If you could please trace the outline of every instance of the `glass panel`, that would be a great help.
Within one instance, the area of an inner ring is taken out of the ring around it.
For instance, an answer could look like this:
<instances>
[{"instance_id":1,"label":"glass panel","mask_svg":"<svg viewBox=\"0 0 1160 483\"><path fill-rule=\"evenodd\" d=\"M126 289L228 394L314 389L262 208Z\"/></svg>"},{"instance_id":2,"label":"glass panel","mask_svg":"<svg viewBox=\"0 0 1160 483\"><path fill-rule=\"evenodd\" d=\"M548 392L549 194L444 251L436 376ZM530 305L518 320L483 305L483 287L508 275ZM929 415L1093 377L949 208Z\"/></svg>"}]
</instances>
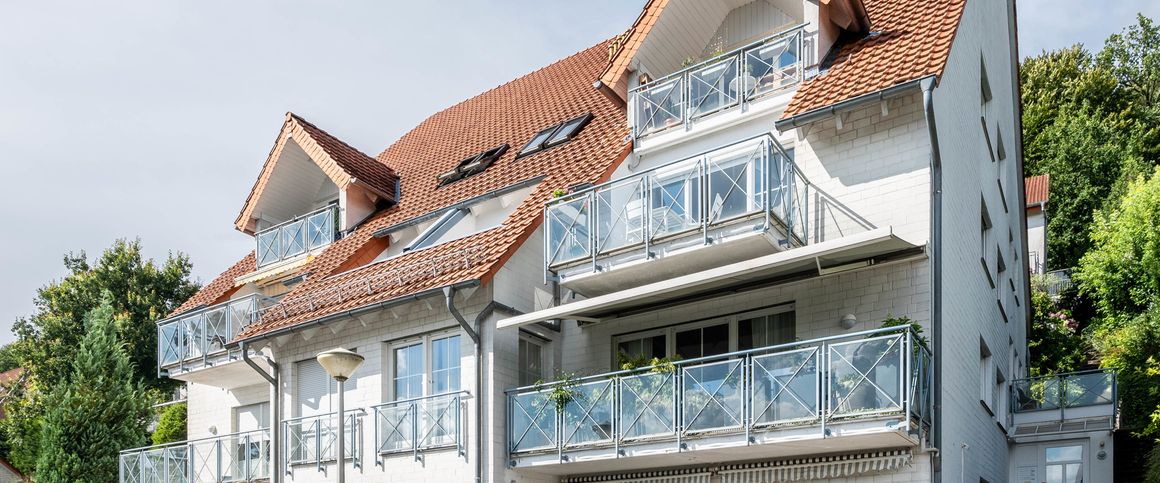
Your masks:
<instances>
[{"instance_id":1,"label":"glass panel","mask_svg":"<svg viewBox=\"0 0 1160 483\"><path fill-rule=\"evenodd\" d=\"M458 397L439 397L422 401L418 406L423 427L421 434L422 441L421 446L426 447L444 446L457 444L459 432L459 412L460 406Z\"/></svg>"},{"instance_id":2,"label":"glass panel","mask_svg":"<svg viewBox=\"0 0 1160 483\"><path fill-rule=\"evenodd\" d=\"M679 77L662 81L650 87L635 91L632 97L634 106L634 122L637 136L639 137L682 124L684 119L683 86L683 78Z\"/></svg>"},{"instance_id":3,"label":"glass panel","mask_svg":"<svg viewBox=\"0 0 1160 483\"><path fill-rule=\"evenodd\" d=\"M686 367L683 371L682 419L684 427L687 431L700 431L738 426L742 424L743 398L741 389L742 383L742 359Z\"/></svg>"},{"instance_id":4,"label":"glass panel","mask_svg":"<svg viewBox=\"0 0 1160 483\"><path fill-rule=\"evenodd\" d=\"M569 446L610 440L612 436L613 404L613 380L603 380L594 382L577 385L571 388L574 396L563 408L563 413L565 433L563 442L565 446Z\"/></svg>"},{"instance_id":5,"label":"glass panel","mask_svg":"<svg viewBox=\"0 0 1160 483\"><path fill-rule=\"evenodd\" d=\"M813 419L818 415L818 391L820 384L820 373L818 369L818 348L805 349L754 357L752 367L753 376L752 413L755 424L770 424Z\"/></svg>"},{"instance_id":6,"label":"glass panel","mask_svg":"<svg viewBox=\"0 0 1160 483\"><path fill-rule=\"evenodd\" d=\"M690 118L695 118L710 114L737 104L738 98L738 91L745 88L741 84L752 85L751 77L738 77L739 57L734 55L689 73L690 104L689 111Z\"/></svg>"},{"instance_id":7,"label":"glass panel","mask_svg":"<svg viewBox=\"0 0 1160 483\"><path fill-rule=\"evenodd\" d=\"M763 191L762 182L761 161L764 149L762 143L741 152L721 158L711 159L709 165L709 189L708 194L709 218L710 224L758 211L763 203L758 194Z\"/></svg>"},{"instance_id":8,"label":"glass panel","mask_svg":"<svg viewBox=\"0 0 1160 483\"><path fill-rule=\"evenodd\" d=\"M280 230L282 231L282 241L283 249L282 258L286 258L298 255L304 253L306 249L305 219L284 225Z\"/></svg>"},{"instance_id":9,"label":"glass panel","mask_svg":"<svg viewBox=\"0 0 1160 483\"><path fill-rule=\"evenodd\" d=\"M830 389L830 411L836 416L854 415L901 408L902 387L900 381L901 361L900 336L888 336L831 345L829 353Z\"/></svg>"},{"instance_id":10,"label":"glass panel","mask_svg":"<svg viewBox=\"0 0 1160 483\"><path fill-rule=\"evenodd\" d=\"M620 386L620 434L622 438L636 438L670 434L675 430L676 412L674 396L676 380L674 372L649 372L622 378Z\"/></svg>"},{"instance_id":11,"label":"glass panel","mask_svg":"<svg viewBox=\"0 0 1160 483\"><path fill-rule=\"evenodd\" d=\"M178 362L183 359L183 355L184 337L185 333L183 324L179 321L175 321L159 326L159 338L160 358L162 365L168 365Z\"/></svg>"},{"instance_id":12,"label":"glass panel","mask_svg":"<svg viewBox=\"0 0 1160 483\"><path fill-rule=\"evenodd\" d=\"M394 394L395 400L415 398L423 395L424 365L422 344L417 343L412 345L395 349L395 359Z\"/></svg>"},{"instance_id":13,"label":"glass panel","mask_svg":"<svg viewBox=\"0 0 1160 483\"><path fill-rule=\"evenodd\" d=\"M564 124L551 138L546 141L546 144L550 146L556 144L563 142L572 137L580 124L585 120L587 116L581 116L581 117L573 119Z\"/></svg>"},{"instance_id":14,"label":"glass panel","mask_svg":"<svg viewBox=\"0 0 1160 483\"><path fill-rule=\"evenodd\" d=\"M548 259L550 265L573 260L591 255L590 218L590 196L584 195L568 201L554 204L548 207L547 212Z\"/></svg>"},{"instance_id":15,"label":"glass panel","mask_svg":"<svg viewBox=\"0 0 1160 483\"><path fill-rule=\"evenodd\" d=\"M378 420L377 451L381 453L412 450L413 446L417 406L413 403L405 403L400 405L383 407L376 410L376 416Z\"/></svg>"},{"instance_id":16,"label":"glass panel","mask_svg":"<svg viewBox=\"0 0 1160 483\"><path fill-rule=\"evenodd\" d=\"M798 58L799 33L783 39L747 50L744 54L747 72L754 80L746 85L747 99L754 99L770 93L779 91L796 83L800 77Z\"/></svg>"},{"instance_id":17,"label":"glass panel","mask_svg":"<svg viewBox=\"0 0 1160 483\"><path fill-rule=\"evenodd\" d=\"M1113 403L1113 372L1095 372L1091 373L1069 375L1065 379L1065 400L1067 407L1079 407Z\"/></svg>"},{"instance_id":18,"label":"glass panel","mask_svg":"<svg viewBox=\"0 0 1160 483\"><path fill-rule=\"evenodd\" d=\"M596 243L598 253L603 253L627 246L643 243L644 237L644 178L639 178L598 189L595 194L597 211L596 215L597 223Z\"/></svg>"},{"instance_id":19,"label":"glass panel","mask_svg":"<svg viewBox=\"0 0 1160 483\"><path fill-rule=\"evenodd\" d=\"M519 386L529 386L543 379L543 352L540 344L521 337L519 341L518 354Z\"/></svg>"},{"instance_id":20,"label":"glass panel","mask_svg":"<svg viewBox=\"0 0 1160 483\"><path fill-rule=\"evenodd\" d=\"M771 314L738 321L738 350L745 350L789 343L795 340L795 323L794 312L782 312L784 313Z\"/></svg>"},{"instance_id":21,"label":"glass panel","mask_svg":"<svg viewBox=\"0 0 1160 483\"><path fill-rule=\"evenodd\" d=\"M232 340L240 333L241 329L245 328L253 321L258 302L256 298L255 299L241 300L231 302L229 306L229 312L231 319L230 331L228 340Z\"/></svg>"},{"instance_id":22,"label":"glass panel","mask_svg":"<svg viewBox=\"0 0 1160 483\"><path fill-rule=\"evenodd\" d=\"M205 340L205 332L204 317L200 314L182 319L186 333L187 348L186 352L188 358L197 358L204 356Z\"/></svg>"},{"instance_id":23,"label":"glass panel","mask_svg":"<svg viewBox=\"0 0 1160 483\"><path fill-rule=\"evenodd\" d=\"M223 350L226 344L231 340L233 336L230 332L228 324L229 318L229 305L208 311L204 315L205 319L207 343L207 352L212 353L218 351Z\"/></svg>"},{"instance_id":24,"label":"glass panel","mask_svg":"<svg viewBox=\"0 0 1160 483\"><path fill-rule=\"evenodd\" d=\"M666 357L665 336L661 334L649 336L629 339L620 339L617 344L618 355L618 359L622 360L650 360L654 358L661 358Z\"/></svg>"},{"instance_id":25,"label":"glass panel","mask_svg":"<svg viewBox=\"0 0 1160 483\"><path fill-rule=\"evenodd\" d=\"M311 215L307 220L307 243L309 249L313 249L327 245L333 241L335 230L335 224L333 220L334 208L329 208L324 211Z\"/></svg>"},{"instance_id":26,"label":"glass panel","mask_svg":"<svg viewBox=\"0 0 1160 483\"><path fill-rule=\"evenodd\" d=\"M537 133L519 153L521 155L533 152L542 148L544 143L553 133L558 126L554 126Z\"/></svg>"},{"instance_id":27,"label":"glass panel","mask_svg":"<svg viewBox=\"0 0 1160 483\"><path fill-rule=\"evenodd\" d=\"M1052 447L1046 449L1046 462L1053 463L1071 461L1083 461L1083 449L1082 445L1074 445L1072 446Z\"/></svg>"},{"instance_id":28,"label":"glass panel","mask_svg":"<svg viewBox=\"0 0 1160 483\"><path fill-rule=\"evenodd\" d=\"M555 446L556 434L556 412L554 404L547 396L550 391L540 391L509 395L511 420L511 437L512 451L525 451Z\"/></svg>"},{"instance_id":29,"label":"glass panel","mask_svg":"<svg viewBox=\"0 0 1160 483\"><path fill-rule=\"evenodd\" d=\"M651 172L648 176L652 177L649 184L652 188L649 210L650 238L655 238L699 227L701 212L701 194L700 164L694 161Z\"/></svg>"},{"instance_id":30,"label":"glass panel","mask_svg":"<svg viewBox=\"0 0 1160 483\"><path fill-rule=\"evenodd\" d=\"M432 340L432 394L441 394L458 390L460 386L460 335Z\"/></svg>"},{"instance_id":31,"label":"glass panel","mask_svg":"<svg viewBox=\"0 0 1160 483\"><path fill-rule=\"evenodd\" d=\"M688 359L723 354L729 352L729 324L725 323L701 328L697 328L675 333L676 345L676 355L684 359Z\"/></svg>"},{"instance_id":32,"label":"glass panel","mask_svg":"<svg viewBox=\"0 0 1160 483\"><path fill-rule=\"evenodd\" d=\"M257 238L257 265L261 266L281 260L281 240L279 230L271 230L258 233Z\"/></svg>"}]
</instances>

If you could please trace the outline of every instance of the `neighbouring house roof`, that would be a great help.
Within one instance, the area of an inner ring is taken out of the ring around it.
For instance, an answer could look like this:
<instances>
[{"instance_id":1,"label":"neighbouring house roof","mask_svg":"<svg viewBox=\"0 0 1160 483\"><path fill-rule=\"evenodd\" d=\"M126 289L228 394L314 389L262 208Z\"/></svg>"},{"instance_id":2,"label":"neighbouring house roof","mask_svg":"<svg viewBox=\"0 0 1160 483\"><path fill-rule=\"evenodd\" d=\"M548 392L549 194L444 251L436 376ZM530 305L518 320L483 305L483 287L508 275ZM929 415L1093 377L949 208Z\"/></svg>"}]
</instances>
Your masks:
<instances>
[{"instance_id":1,"label":"neighbouring house roof","mask_svg":"<svg viewBox=\"0 0 1160 483\"><path fill-rule=\"evenodd\" d=\"M397 174L388 167L296 115L288 112L280 133L235 223L238 230L252 234L251 220L257 203L273 172L283 148L288 140L292 139L302 147L319 166L326 175L341 189L353 184L359 184L390 203L397 201Z\"/></svg>"},{"instance_id":2,"label":"neighbouring house roof","mask_svg":"<svg viewBox=\"0 0 1160 483\"><path fill-rule=\"evenodd\" d=\"M606 180L631 150L623 108L595 89L592 84L607 65L610 42L604 42L434 114L387 148L374 160L401 179L400 197L394 205L381 209L352 232L331 244L302 268L306 278L239 335L238 340L251 339L340 312L456 284L475 281L486 283L541 223L543 205L554 189ZM375 232L520 183L532 183L534 189L499 227L367 265L390 244L387 238L374 238ZM238 277L256 271L252 252L184 303L174 314L222 301L235 291ZM594 119L570 142L516 160L516 152L542 129L590 112ZM437 175L454 167L461 159L504 143L513 146L482 173L440 187ZM309 124L291 114L285 123L316 137ZM254 187L259 192L264 177Z\"/></svg>"},{"instance_id":3,"label":"neighbouring house roof","mask_svg":"<svg viewBox=\"0 0 1160 483\"><path fill-rule=\"evenodd\" d=\"M783 115L783 119L818 109L843 101L932 75L942 76L965 4L965 0L864 0L865 8L870 18L872 32L865 37L840 47L828 69L816 77L803 82L789 103Z\"/></svg>"},{"instance_id":4,"label":"neighbouring house roof","mask_svg":"<svg viewBox=\"0 0 1160 483\"><path fill-rule=\"evenodd\" d=\"M1037 206L1042 203L1046 203L1049 199L1050 176L1047 174L1030 177L1025 179L1025 187L1026 207Z\"/></svg>"}]
</instances>

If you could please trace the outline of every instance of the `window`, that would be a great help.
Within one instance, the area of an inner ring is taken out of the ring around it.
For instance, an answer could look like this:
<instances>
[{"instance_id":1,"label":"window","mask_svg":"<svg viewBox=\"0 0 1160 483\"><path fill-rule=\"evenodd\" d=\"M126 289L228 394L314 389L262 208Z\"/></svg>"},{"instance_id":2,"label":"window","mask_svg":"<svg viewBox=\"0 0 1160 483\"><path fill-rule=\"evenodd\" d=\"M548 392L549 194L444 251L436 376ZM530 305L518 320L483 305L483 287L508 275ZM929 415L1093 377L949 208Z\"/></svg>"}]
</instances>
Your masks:
<instances>
[{"instance_id":1,"label":"window","mask_svg":"<svg viewBox=\"0 0 1160 483\"><path fill-rule=\"evenodd\" d=\"M625 361L679 356L683 359L703 357L794 342L795 338L794 304L785 305L657 329L615 336L613 342L616 351L614 365L616 369Z\"/></svg>"},{"instance_id":2,"label":"window","mask_svg":"<svg viewBox=\"0 0 1160 483\"><path fill-rule=\"evenodd\" d=\"M1084 449L1083 445L1049 447L1045 449L1045 473L1047 483L1077 483L1083 481L1083 475Z\"/></svg>"},{"instance_id":3,"label":"window","mask_svg":"<svg viewBox=\"0 0 1160 483\"><path fill-rule=\"evenodd\" d=\"M461 387L461 352L462 338L459 334L430 335L417 339L396 343L391 346L391 400L401 400L448 393L459 391Z\"/></svg>"},{"instance_id":4,"label":"window","mask_svg":"<svg viewBox=\"0 0 1160 483\"><path fill-rule=\"evenodd\" d=\"M482 172L486 169L508 150L509 146L506 143L488 150L468 157L458 162L454 168L449 171L439 174L440 186L446 185L459 180Z\"/></svg>"},{"instance_id":5,"label":"window","mask_svg":"<svg viewBox=\"0 0 1160 483\"><path fill-rule=\"evenodd\" d=\"M980 82L981 104L984 105L993 99L993 95L990 84L984 58L980 55Z\"/></svg>"},{"instance_id":6,"label":"window","mask_svg":"<svg viewBox=\"0 0 1160 483\"><path fill-rule=\"evenodd\" d=\"M981 201L981 216L980 220L981 224L980 239L981 247L980 254L980 259L988 280L993 289L996 284L994 277L991 275L989 257L986 257L989 251L988 247L992 236L992 225L988 210L985 201Z\"/></svg>"},{"instance_id":7,"label":"window","mask_svg":"<svg viewBox=\"0 0 1160 483\"><path fill-rule=\"evenodd\" d=\"M434 223L422 233L409 245L402 250L406 252L426 248L434 245L436 240L438 240L467 215L469 210L464 208L456 208L445 213Z\"/></svg>"},{"instance_id":8,"label":"window","mask_svg":"<svg viewBox=\"0 0 1160 483\"><path fill-rule=\"evenodd\" d=\"M545 353L543 340L525 332L520 332L518 344L518 383L519 387L529 386L545 379L545 365L544 361Z\"/></svg>"},{"instance_id":9,"label":"window","mask_svg":"<svg viewBox=\"0 0 1160 483\"><path fill-rule=\"evenodd\" d=\"M992 393L991 406L994 410L996 420L1001 423L1005 422L1004 402L1006 399L1002 396L1006 393L1005 388L1006 378L1000 369L997 366L995 370L994 388Z\"/></svg>"},{"instance_id":10,"label":"window","mask_svg":"<svg viewBox=\"0 0 1160 483\"><path fill-rule=\"evenodd\" d=\"M331 412L331 396L337 392L336 383L315 359L309 359L296 363L296 386L297 416L304 417L323 415Z\"/></svg>"},{"instance_id":11,"label":"window","mask_svg":"<svg viewBox=\"0 0 1160 483\"><path fill-rule=\"evenodd\" d=\"M269 439L261 434L249 434L233 439L236 445L234 456L236 460L234 463L238 468L243 469L243 474L261 474L263 467L262 463L269 453ZM239 433L248 433L270 427L270 406L268 402L261 403L238 407L234 409L234 423L235 431Z\"/></svg>"},{"instance_id":12,"label":"window","mask_svg":"<svg viewBox=\"0 0 1160 483\"><path fill-rule=\"evenodd\" d=\"M1003 140L1002 131L998 124L996 124L996 155L999 160L1005 160L1006 158L1005 145Z\"/></svg>"},{"instance_id":13,"label":"window","mask_svg":"<svg viewBox=\"0 0 1160 483\"><path fill-rule=\"evenodd\" d=\"M252 431L269 427L270 419L270 406L268 402L236 407L234 410L234 424L235 432L245 432Z\"/></svg>"},{"instance_id":14,"label":"window","mask_svg":"<svg viewBox=\"0 0 1160 483\"><path fill-rule=\"evenodd\" d=\"M980 394L979 398L985 409L994 414L993 400L994 384L993 379L995 372L993 361L992 354L984 341L980 337L980 366L979 379Z\"/></svg>"},{"instance_id":15,"label":"window","mask_svg":"<svg viewBox=\"0 0 1160 483\"><path fill-rule=\"evenodd\" d=\"M547 128L537 133L518 153L517 157L526 156L566 142L575 137L579 132L593 117L590 113L586 114Z\"/></svg>"}]
</instances>

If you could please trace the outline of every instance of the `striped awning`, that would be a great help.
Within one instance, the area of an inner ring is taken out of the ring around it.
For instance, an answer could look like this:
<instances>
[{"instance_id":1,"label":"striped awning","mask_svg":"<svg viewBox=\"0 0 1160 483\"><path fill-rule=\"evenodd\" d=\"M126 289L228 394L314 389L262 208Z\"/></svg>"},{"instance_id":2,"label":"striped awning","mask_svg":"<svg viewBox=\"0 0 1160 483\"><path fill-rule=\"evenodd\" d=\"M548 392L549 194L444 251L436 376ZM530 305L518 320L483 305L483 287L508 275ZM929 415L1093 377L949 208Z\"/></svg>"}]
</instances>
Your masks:
<instances>
[{"instance_id":1,"label":"striped awning","mask_svg":"<svg viewBox=\"0 0 1160 483\"><path fill-rule=\"evenodd\" d=\"M913 456L910 449L889 451L773 461L761 463L721 466L717 473L721 475L721 483L767 483L791 481L805 481L818 479L850 477L896 471L911 464Z\"/></svg>"},{"instance_id":2,"label":"striped awning","mask_svg":"<svg viewBox=\"0 0 1160 483\"><path fill-rule=\"evenodd\" d=\"M884 451L805 458L774 460L739 464L665 470L641 471L625 473L568 477L561 480L561 483L709 483L711 477L718 476L719 483L768 483L862 476L896 471L912 464L913 454L910 448Z\"/></svg>"}]
</instances>

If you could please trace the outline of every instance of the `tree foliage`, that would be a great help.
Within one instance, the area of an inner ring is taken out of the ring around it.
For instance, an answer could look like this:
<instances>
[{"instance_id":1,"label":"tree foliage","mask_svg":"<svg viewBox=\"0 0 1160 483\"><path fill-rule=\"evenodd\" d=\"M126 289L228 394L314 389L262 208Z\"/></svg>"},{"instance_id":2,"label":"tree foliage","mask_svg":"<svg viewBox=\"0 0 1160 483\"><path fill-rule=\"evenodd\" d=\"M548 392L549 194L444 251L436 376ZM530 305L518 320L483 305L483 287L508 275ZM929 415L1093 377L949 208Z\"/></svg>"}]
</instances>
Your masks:
<instances>
[{"instance_id":1,"label":"tree foliage","mask_svg":"<svg viewBox=\"0 0 1160 483\"><path fill-rule=\"evenodd\" d=\"M134 369L123 344L118 340L114 309L109 297L86 317L86 332L73 361L68 382L57 386L46 397L44 425L36 468L36 481L41 482L103 482L116 481L118 477L118 450L141 446L145 443L144 435L150 412L149 400L140 382L134 378Z\"/></svg>"},{"instance_id":2,"label":"tree foliage","mask_svg":"<svg viewBox=\"0 0 1160 483\"><path fill-rule=\"evenodd\" d=\"M183 402L166 406L162 411L156 428L151 437L152 443L156 445L187 440L187 404Z\"/></svg>"},{"instance_id":3,"label":"tree foliage","mask_svg":"<svg viewBox=\"0 0 1160 483\"><path fill-rule=\"evenodd\" d=\"M1085 362L1085 352L1086 346L1079 334L1080 325L1067 309L1061 307L1041 288L1034 286L1031 295L1032 305L1032 318L1031 331L1028 337L1029 365L1030 375L1035 376L1071 372L1081 369Z\"/></svg>"}]
</instances>

